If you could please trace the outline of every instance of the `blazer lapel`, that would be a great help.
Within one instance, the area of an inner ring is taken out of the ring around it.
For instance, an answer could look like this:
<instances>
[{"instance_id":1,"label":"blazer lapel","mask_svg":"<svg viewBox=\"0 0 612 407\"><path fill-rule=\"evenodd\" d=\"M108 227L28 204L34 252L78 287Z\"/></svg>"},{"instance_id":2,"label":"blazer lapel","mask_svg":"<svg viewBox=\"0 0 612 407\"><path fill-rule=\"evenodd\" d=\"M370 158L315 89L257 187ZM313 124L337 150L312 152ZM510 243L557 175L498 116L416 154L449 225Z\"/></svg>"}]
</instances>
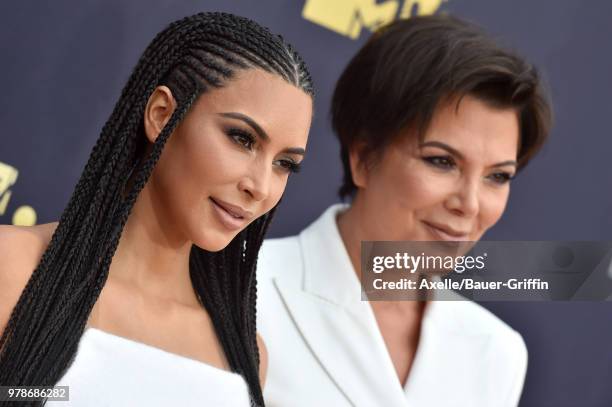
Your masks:
<instances>
[{"instance_id":1,"label":"blazer lapel","mask_svg":"<svg viewBox=\"0 0 612 407\"><path fill-rule=\"evenodd\" d=\"M302 336L330 378L354 406L406 406L406 398L379 330L369 303L361 300L361 286L355 273L336 226L336 214L343 206L335 205L327 210L322 217L299 235L304 264L304 279L302 287L284 283L282 277L274 278L274 283Z\"/></svg>"},{"instance_id":2,"label":"blazer lapel","mask_svg":"<svg viewBox=\"0 0 612 407\"><path fill-rule=\"evenodd\" d=\"M413 364L405 386L406 399L409 405L456 406L482 405L479 398L489 389L484 389L478 377L488 371L485 359L489 343L489 336L483 333L471 332L470 328L457 325L453 322L459 319L458 313L469 311L463 309L467 304L458 298L457 301L436 301L428 303L422 324L420 340Z\"/></svg>"}]
</instances>

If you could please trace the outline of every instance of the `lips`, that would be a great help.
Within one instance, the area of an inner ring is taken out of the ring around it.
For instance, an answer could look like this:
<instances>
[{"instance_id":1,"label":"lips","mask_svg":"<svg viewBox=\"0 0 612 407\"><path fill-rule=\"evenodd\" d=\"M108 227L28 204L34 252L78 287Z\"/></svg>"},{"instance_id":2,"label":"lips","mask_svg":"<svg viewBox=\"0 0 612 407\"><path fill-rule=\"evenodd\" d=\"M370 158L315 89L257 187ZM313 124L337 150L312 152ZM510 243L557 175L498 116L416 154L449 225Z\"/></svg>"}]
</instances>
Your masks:
<instances>
[{"instance_id":1,"label":"lips","mask_svg":"<svg viewBox=\"0 0 612 407\"><path fill-rule=\"evenodd\" d=\"M234 231L241 228L253 217L252 213L241 208L218 199L210 197L210 200L219 221L228 229Z\"/></svg>"},{"instance_id":2,"label":"lips","mask_svg":"<svg viewBox=\"0 0 612 407\"><path fill-rule=\"evenodd\" d=\"M428 228L437 238L441 240L452 241L464 241L468 240L469 232L458 231L447 226L429 222L423 221L423 222Z\"/></svg>"}]
</instances>

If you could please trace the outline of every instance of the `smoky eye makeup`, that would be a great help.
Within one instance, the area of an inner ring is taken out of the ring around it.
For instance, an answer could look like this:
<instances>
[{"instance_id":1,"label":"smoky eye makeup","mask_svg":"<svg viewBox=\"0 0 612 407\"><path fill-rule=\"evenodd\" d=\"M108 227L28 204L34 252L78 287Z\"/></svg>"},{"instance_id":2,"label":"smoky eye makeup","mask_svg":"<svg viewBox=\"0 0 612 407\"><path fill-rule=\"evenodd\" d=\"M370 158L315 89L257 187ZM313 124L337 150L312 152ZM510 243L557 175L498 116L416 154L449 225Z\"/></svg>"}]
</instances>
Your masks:
<instances>
[{"instance_id":1,"label":"smoky eye makeup","mask_svg":"<svg viewBox=\"0 0 612 407\"><path fill-rule=\"evenodd\" d=\"M232 142L248 151L253 151L256 144L256 138L251 132L237 127L231 127L231 126L224 129L227 136ZM283 171L289 173L298 173L301 169L301 163L297 162L291 158L282 158L274 161L274 165L281 169Z\"/></svg>"},{"instance_id":2,"label":"smoky eye makeup","mask_svg":"<svg viewBox=\"0 0 612 407\"><path fill-rule=\"evenodd\" d=\"M456 163L454 158L449 155L439 155L434 154L430 155L426 155L422 156L422 160L427 164L431 166L439 169L448 170L452 169L456 167Z\"/></svg>"},{"instance_id":3,"label":"smoky eye makeup","mask_svg":"<svg viewBox=\"0 0 612 407\"><path fill-rule=\"evenodd\" d=\"M228 137L232 141L239 146L243 147L247 150L252 151L255 144L255 138L249 131L242 129L238 127L226 127L225 132Z\"/></svg>"},{"instance_id":4,"label":"smoky eye makeup","mask_svg":"<svg viewBox=\"0 0 612 407\"><path fill-rule=\"evenodd\" d=\"M503 171L498 171L488 176L489 179L493 182L497 184L501 185L509 183L513 178L514 180L515 175L509 172Z\"/></svg>"},{"instance_id":5,"label":"smoky eye makeup","mask_svg":"<svg viewBox=\"0 0 612 407\"><path fill-rule=\"evenodd\" d=\"M299 173L302 167L302 164L297 162L292 159L288 158L284 158L276 161L276 165L282 169L284 171L290 173Z\"/></svg>"},{"instance_id":6,"label":"smoky eye makeup","mask_svg":"<svg viewBox=\"0 0 612 407\"><path fill-rule=\"evenodd\" d=\"M232 142L248 151L253 151L257 143L257 137L268 142L269 136L262 130L260 126L247 116L237 113L222 113L220 116L234 120L242 120L254 129L256 133L255 135L251 129L247 130L239 126L226 124L222 125L225 133ZM272 164L282 171L288 173L298 173L301 169L301 163L296 161L290 157L284 157L274 161ZM304 156L304 148L287 148L282 153L292 153Z\"/></svg>"},{"instance_id":7,"label":"smoky eye makeup","mask_svg":"<svg viewBox=\"0 0 612 407\"><path fill-rule=\"evenodd\" d=\"M433 154L429 155L424 155L421 157L424 162L429 165L437 169L448 171L456 168L457 164L454 158L450 155L440 155ZM485 177L492 182L496 184L501 185L509 183L516 176L512 172L504 171L499 170Z\"/></svg>"}]
</instances>

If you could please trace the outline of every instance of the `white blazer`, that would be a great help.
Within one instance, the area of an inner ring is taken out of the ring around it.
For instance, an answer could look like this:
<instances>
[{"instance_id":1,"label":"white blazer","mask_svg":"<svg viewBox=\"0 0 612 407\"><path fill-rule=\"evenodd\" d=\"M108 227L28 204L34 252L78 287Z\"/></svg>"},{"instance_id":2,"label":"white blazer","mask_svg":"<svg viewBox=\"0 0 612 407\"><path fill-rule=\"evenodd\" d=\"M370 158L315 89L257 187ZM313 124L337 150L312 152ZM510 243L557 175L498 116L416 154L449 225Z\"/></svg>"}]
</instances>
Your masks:
<instances>
[{"instance_id":1,"label":"white blazer","mask_svg":"<svg viewBox=\"0 0 612 407\"><path fill-rule=\"evenodd\" d=\"M400 383L369 303L361 300L361 286L342 241L336 223L336 214L346 206L334 205L326 210L322 216L297 236L264 241L258 262L258 330L265 341L269 357L267 377L264 393L267 406L345 406L510 407L518 404L527 367L527 351L521 336L486 309L470 301L433 301L425 308L419 344L406 384Z\"/></svg>"}]
</instances>

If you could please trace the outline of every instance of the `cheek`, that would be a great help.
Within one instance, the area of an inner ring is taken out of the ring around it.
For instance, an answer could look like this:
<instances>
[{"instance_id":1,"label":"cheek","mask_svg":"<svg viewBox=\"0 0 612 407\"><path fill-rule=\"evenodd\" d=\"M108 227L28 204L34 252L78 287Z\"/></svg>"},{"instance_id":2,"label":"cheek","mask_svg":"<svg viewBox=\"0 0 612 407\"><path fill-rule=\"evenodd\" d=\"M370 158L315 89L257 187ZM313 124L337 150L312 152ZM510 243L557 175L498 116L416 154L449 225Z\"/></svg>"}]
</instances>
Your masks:
<instances>
[{"instance_id":1,"label":"cheek","mask_svg":"<svg viewBox=\"0 0 612 407\"><path fill-rule=\"evenodd\" d=\"M165 203L169 210L178 218L189 217L191 213L199 217L204 205L208 205L207 197L222 187L238 179L246 164L240 164L249 158L234 149L228 148L224 141L218 134L200 135L178 132L169 139L155 168L155 182L158 198Z\"/></svg>"},{"instance_id":2,"label":"cheek","mask_svg":"<svg viewBox=\"0 0 612 407\"><path fill-rule=\"evenodd\" d=\"M190 148L188 143L178 143L169 145L163 153L159 163L159 178L163 181L163 190L171 196L173 201L182 206L182 210L187 209L183 206L193 203L206 187L206 184L210 183L216 175L214 170L215 164L210 154L204 150L199 150L195 148Z\"/></svg>"},{"instance_id":3,"label":"cheek","mask_svg":"<svg viewBox=\"0 0 612 407\"><path fill-rule=\"evenodd\" d=\"M185 142L180 144L176 159L179 160L177 172L177 176L184 178L185 186L189 188L194 198L200 199L218 191L219 187L223 188L231 184L236 184L248 169L250 164L250 155L229 144L224 135L212 130L205 135L189 136L185 138Z\"/></svg>"},{"instance_id":4,"label":"cheek","mask_svg":"<svg viewBox=\"0 0 612 407\"><path fill-rule=\"evenodd\" d=\"M402 208L418 211L435 207L444 201L445 197L451 192L454 187L454 179L446 174L439 174L426 167L421 163L416 160L411 160L410 164L405 166L403 171L399 171L390 175L390 181L389 188L396 196L398 205Z\"/></svg>"},{"instance_id":5,"label":"cheek","mask_svg":"<svg viewBox=\"0 0 612 407\"><path fill-rule=\"evenodd\" d=\"M223 135L216 134L211 131L209 135L195 136L186 137L186 142L181 144L181 157L184 167L184 173L188 176L199 178L199 182L207 184L232 175L236 170L238 162L245 159L245 155L235 149L228 148L226 140L222 139Z\"/></svg>"},{"instance_id":6,"label":"cheek","mask_svg":"<svg viewBox=\"0 0 612 407\"><path fill-rule=\"evenodd\" d=\"M368 180L367 188L364 190L365 206L375 217L380 240L415 240L424 239L419 234L418 224L420 219L431 217L430 213L436 211L444 201L445 196L453 185L452 177L435 174L416 160L404 156L397 160L390 160L374 170Z\"/></svg>"}]
</instances>

